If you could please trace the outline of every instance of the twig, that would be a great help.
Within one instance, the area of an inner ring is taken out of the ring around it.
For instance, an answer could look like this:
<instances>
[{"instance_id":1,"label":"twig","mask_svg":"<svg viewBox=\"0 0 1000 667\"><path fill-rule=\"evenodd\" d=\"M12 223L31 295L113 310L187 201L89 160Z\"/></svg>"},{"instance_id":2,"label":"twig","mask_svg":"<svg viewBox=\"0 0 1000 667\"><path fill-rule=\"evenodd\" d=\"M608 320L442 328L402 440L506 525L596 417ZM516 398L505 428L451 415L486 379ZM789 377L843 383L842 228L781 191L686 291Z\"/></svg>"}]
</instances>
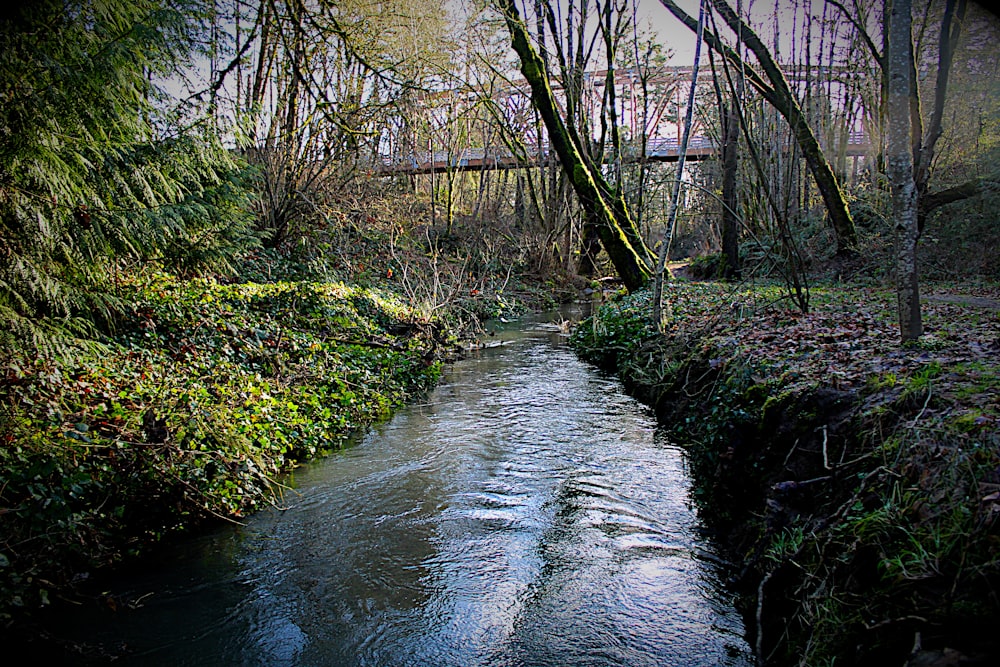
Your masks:
<instances>
[{"instance_id":1,"label":"twig","mask_svg":"<svg viewBox=\"0 0 1000 667\"><path fill-rule=\"evenodd\" d=\"M921 419L927 408L932 395L932 385L928 381L928 387L927 396L921 409L917 415L912 421L907 428L914 428L917 422Z\"/></svg>"},{"instance_id":2,"label":"twig","mask_svg":"<svg viewBox=\"0 0 1000 667\"><path fill-rule=\"evenodd\" d=\"M221 514L215 511L206 505L202 505L201 508L216 517L230 523L240 526L245 526L245 524L230 517ZM170 476L172 477L190 490L203 498L207 498L206 494L174 473Z\"/></svg>"},{"instance_id":3,"label":"twig","mask_svg":"<svg viewBox=\"0 0 1000 667\"><path fill-rule=\"evenodd\" d=\"M886 619L870 625L866 623L864 625L866 630L874 630L887 625L907 621L917 621L927 623L927 619L923 617L914 615L907 615L901 617Z\"/></svg>"},{"instance_id":4,"label":"twig","mask_svg":"<svg viewBox=\"0 0 1000 667\"><path fill-rule=\"evenodd\" d=\"M800 441L801 440L797 438L794 443L792 447L787 454L783 464L783 468L787 468L788 461L796 449Z\"/></svg>"},{"instance_id":5,"label":"twig","mask_svg":"<svg viewBox=\"0 0 1000 667\"><path fill-rule=\"evenodd\" d=\"M823 459L824 467L827 471L831 469L828 458L828 434L827 425L823 425L821 429L823 433L823 441L822 445L823 449Z\"/></svg>"},{"instance_id":6,"label":"twig","mask_svg":"<svg viewBox=\"0 0 1000 667\"><path fill-rule=\"evenodd\" d=\"M385 349L404 349L395 345L380 343L376 341L369 341L357 340L343 339L335 337L328 337L324 340L347 345L378 348Z\"/></svg>"},{"instance_id":7,"label":"twig","mask_svg":"<svg viewBox=\"0 0 1000 667\"><path fill-rule=\"evenodd\" d=\"M779 490L792 488L793 489L812 484L832 480L833 476L826 475L828 476L822 476L800 481L792 480L784 482L779 482L773 485L772 484L772 489Z\"/></svg>"},{"instance_id":8,"label":"twig","mask_svg":"<svg viewBox=\"0 0 1000 667\"><path fill-rule=\"evenodd\" d=\"M755 654L758 667L763 667L765 663L763 651L763 625L762 621L763 609L764 588L777 568L775 568L766 574L758 585L756 615L755 614L756 622Z\"/></svg>"}]
</instances>

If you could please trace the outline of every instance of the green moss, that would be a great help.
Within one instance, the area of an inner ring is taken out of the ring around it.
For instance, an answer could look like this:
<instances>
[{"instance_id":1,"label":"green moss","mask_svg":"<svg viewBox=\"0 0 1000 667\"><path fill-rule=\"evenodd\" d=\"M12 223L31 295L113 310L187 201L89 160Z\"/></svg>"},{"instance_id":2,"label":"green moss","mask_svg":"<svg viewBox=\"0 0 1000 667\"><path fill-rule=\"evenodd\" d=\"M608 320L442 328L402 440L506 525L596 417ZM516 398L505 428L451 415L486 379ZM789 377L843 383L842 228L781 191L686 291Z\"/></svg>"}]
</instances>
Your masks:
<instances>
[{"instance_id":1,"label":"green moss","mask_svg":"<svg viewBox=\"0 0 1000 667\"><path fill-rule=\"evenodd\" d=\"M775 398L772 393L772 389L768 383L756 383L750 385L743 393L743 399L749 404L759 404L763 403L762 410L767 410L771 402Z\"/></svg>"},{"instance_id":2,"label":"green moss","mask_svg":"<svg viewBox=\"0 0 1000 667\"><path fill-rule=\"evenodd\" d=\"M775 414L785 409L793 397L791 392L786 391L782 393L768 395L760 409L760 424L763 425L771 421L773 421Z\"/></svg>"}]
</instances>

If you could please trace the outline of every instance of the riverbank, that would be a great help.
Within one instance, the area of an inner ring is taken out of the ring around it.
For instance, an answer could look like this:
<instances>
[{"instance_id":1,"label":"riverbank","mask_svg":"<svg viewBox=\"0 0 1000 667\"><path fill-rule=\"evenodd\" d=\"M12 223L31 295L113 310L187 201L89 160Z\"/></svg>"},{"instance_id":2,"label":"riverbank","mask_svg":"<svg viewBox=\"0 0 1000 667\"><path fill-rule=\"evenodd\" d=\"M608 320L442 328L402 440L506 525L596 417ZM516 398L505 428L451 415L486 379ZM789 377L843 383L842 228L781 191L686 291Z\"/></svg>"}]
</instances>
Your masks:
<instances>
[{"instance_id":1,"label":"riverbank","mask_svg":"<svg viewBox=\"0 0 1000 667\"><path fill-rule=\"evenodd\" d=\"M155 273L134 275L118 285L120 299L130 305L110 336L74 352L71 362L17 356L6 363L0 397L3 414L3 446L0 451L0 621L11 621L32 609L54 603L95 570L147 550L167 536L190 531L209 521L235 521L265 504L281 503L283 488L277 475L297 462L339 447L353 432L387 417L394 408L437 382L442 361L456 343L440 322L414 319L410 307L389 289L319 281L246 282L227 284L208 279L185 280Z\"/></svg>"},{"instance_id":2,"label":"riverbank","mask_svg":"<svg viewBox=\"0 0 1000 667\"><path fill-rule=\"evenodd\" d=\"M892 294L883 289L863 286L813 287L809 314L794 310L779 288L676 281L667 286L668 324L663 336L651 329L647 291L612 301L574 331L573 343L581 356L619 373L631 392L651 405L689 455L701 512L741 565L736 586L743 590L751 643L766 664L903 664L914 651L923 658L966 659L968 664L993 664L1000 652L993 630L1000 614L996 588L1000 581L1000 319L996 286L962 287L928 286L924 311L927 334L915 346L899 347Z\"/></svg>"},{"instance_id":3,"label":"riverbank","mask_svg":"<svg viewBox=\"0 0 1000 667\"><path fill-rule=\"evenodd\" d=\"M653 412L625 394L620 382L575 357L559 325L579 309L571 307L490 326L494 343L445 367L442 382L351 443L347 450L293 471L295 491L287 493L279 510L267 509L245 520L245 526L215 526L204 535L157 547L153 555L94 578L84 589L101 595L41 617L32 648L19 654L37 656L37 647L63 646L66 653L45 664L178 665L182 664L429 665L440 667L516 664L555 667L599 663L606 666L697 665L750 666L742 620L725 585L725 563L689 501L690 480L680 449L662 439Z\"/></svg>"},{"instance_id":4,"label":"riverbank","mask_svg":"<svg viewBox=\"0 0 1000 667\"><path fill-rule=\"evenodd\" d=\"M486 335L480 323L489 318L513 318L529 309L548 308L574 291L551 277L523 277L524 250L513 241L488 246L463 217L448 231L419 224L421 203L415 199L368 195L343 202L337 225L322 224L275 250L251 246L214 271L200 265L188 272L118 265L89 296L90 312L38 320L43 342L24 340L0 351L0 628L13 632L39 608L74 600L78 584L97 570L152 550L167 537L192 532L211 522L239 521L258 508L283 502L282 471L341 446L348 438L436 383L443 363Z\"/></svg>"}]
</instances>

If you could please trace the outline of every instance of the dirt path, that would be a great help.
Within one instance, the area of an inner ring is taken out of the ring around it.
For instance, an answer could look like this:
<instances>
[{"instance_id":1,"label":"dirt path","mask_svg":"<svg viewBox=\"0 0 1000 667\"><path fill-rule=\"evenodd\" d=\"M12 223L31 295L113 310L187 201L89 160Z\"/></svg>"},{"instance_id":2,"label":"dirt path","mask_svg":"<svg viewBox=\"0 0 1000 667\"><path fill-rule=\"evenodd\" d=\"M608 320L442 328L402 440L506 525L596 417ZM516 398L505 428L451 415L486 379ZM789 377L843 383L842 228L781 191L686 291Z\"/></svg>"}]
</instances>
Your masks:
<instances>
[{"instance_id":1,"label":"dirt path","mask_svg":"<svg viewBox=\"0 0 1000 667\"><path fill-rule=\"evenodd\" d=\"M967 295L949 294L929 294L924 296L924 300L956 304L993 310L1000 310L1000 300L991 298Z\"/></svg>"}]
</instances>

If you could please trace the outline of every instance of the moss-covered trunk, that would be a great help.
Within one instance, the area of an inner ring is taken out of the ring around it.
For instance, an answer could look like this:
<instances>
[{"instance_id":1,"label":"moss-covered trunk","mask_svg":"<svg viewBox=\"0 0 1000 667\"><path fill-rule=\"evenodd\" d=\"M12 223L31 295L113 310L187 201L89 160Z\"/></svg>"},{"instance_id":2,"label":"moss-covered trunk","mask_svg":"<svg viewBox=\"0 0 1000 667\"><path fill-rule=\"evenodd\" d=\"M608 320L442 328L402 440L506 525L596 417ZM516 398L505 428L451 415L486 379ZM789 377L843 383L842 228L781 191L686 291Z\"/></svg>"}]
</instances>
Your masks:
<instances>
[{"instance_id":1,"label":"moss-covered trunk","mask_svg":"<svg viewBox=\"0 0 1000 667\"><path fill-rule=\"evenodd\" d=\"M781 69L759 37L740 18L724 0L713 0L713 5L730 28L740 34L746 45L755 55L770 84L769 89L761 91L764 96L787 121L800 148L825 203L836 238L838 254L853 251L857 244L856 229L838 180L796 98Z\"/></svg>"},{"instance_id":2,"label":"moss-covered trunk","mask_svg":"<svg viewBox=\"0 0 1000 667\"><path fill-rule=\"evenodd\" d=\"M763 42L724 0L712 0L712 4L729 27L740 35L747 48L754 53L763 71L763 75L747 64L737 52L728 46L712 31L704 31L705 42L715 51L741 69L748 81L786 120L823 197L836 238L838 254L853 252L857 244L856 229L838 180L781 69ZM696 31L698 22L671 0L660 0L661 4L692 31Z\"/></svg>"},{"instance_id":3,"label":"moss-covered trunk","mask_svg":"<svg viewBox=\"0 0 1000 667\"><path fill-rule=\"evenodd\" d=\"M521 70L532 91L532 101L544 121L553 148L588 217L595 221L602 244L627 289L633 291L645 285L652 274L652 254L642 240L624 202L611 194L611 189L597 170L585 160L577 139L560 116L542 59L532 45L527 31L512 0L496 0L503 13L511 36L513 48L521 60Z\"/></svg>"},{"instance_id":4,"label":"moss-covered trunk","mask_svg":"<svg viewBox=\"0 0 1000 667\"><path fill-rule=\"evenodd\" d=\"M837 243L837 253L841 254L854 251L857 245L857 236L855 226L839 182L817 139L810 126L801 115L801 108L792 100L788 106L794 106L794 110L789 109L788 113L782 112L792 126L793 133L825 203Z\"/></svg>"}]
</instances>

